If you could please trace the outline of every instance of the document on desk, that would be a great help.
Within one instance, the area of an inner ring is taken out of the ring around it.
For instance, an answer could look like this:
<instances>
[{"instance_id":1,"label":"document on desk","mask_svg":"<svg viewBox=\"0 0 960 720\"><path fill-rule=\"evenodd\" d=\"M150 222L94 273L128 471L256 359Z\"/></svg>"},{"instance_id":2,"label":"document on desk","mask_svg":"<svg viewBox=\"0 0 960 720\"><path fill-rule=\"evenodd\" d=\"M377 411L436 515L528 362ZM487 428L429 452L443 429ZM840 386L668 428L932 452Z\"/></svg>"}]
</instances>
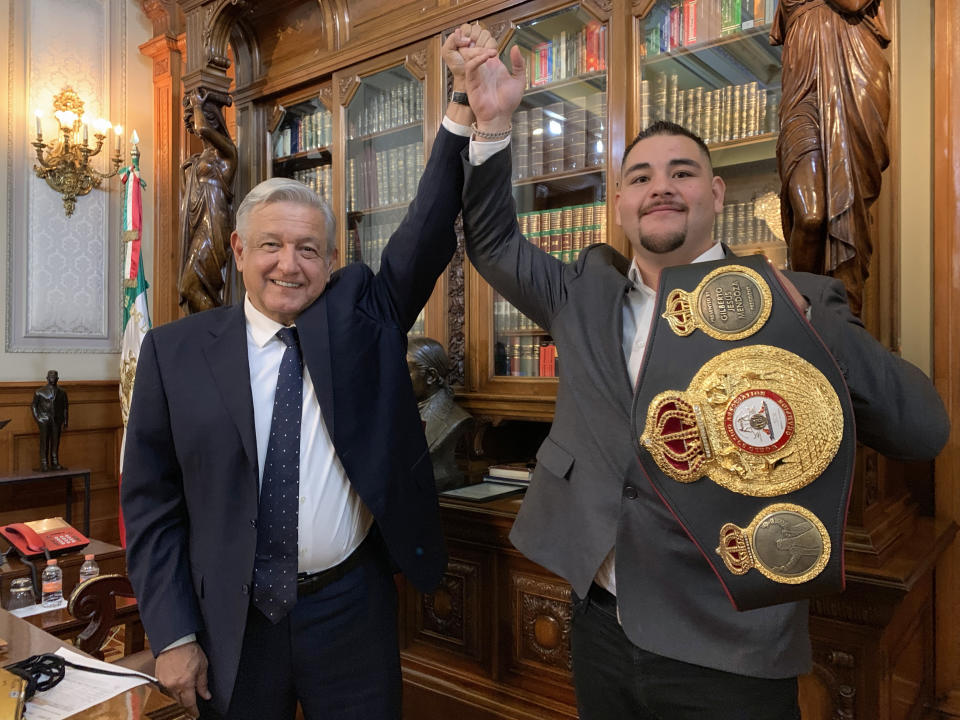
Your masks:
<instances>
[{"instance_id":1,"label":"document on desk","mask_svg":"<svg viewBox=\"0 0 960 720\"><path fill-rule=\"evenodd\" d=\"M30 720L61 720L88 708L103 702L130 689L148 682L146 679L138 677L121 677L84 671L67 666L64 679L50 690L36 693L26 706L26 717ZM75 664L102 669L114 672L124 672L125 668L90 658L65 648L60 648L56 654Z\"/></svg>"}]
</instances>

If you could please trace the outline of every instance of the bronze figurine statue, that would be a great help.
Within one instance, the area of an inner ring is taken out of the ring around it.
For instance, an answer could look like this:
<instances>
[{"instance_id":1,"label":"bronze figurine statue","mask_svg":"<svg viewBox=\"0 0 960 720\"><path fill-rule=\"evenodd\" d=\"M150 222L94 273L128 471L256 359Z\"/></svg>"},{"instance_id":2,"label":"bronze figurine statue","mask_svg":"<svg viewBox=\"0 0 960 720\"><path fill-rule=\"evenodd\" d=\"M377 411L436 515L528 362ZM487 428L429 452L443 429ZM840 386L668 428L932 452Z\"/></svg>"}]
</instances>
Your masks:
<instances>
[{"instance_id":1,"label":"bronze figurine statue","mask_svg":"<svg viewBox=\"0 0 960 720\"><path fill-rule=\"evenodd\" d=\"M184 120L187 130L199 137L203 145L202 151L191 156L181 167L181 272L179 282L180 303L190 314L225 304L224 290L230 252L229 240L233 227L232 201L233 197L232 185L237 166L237 148L229 134L222 109L232 103L230 96L200 86L184 95Z\"/></svg>"},{"instance_id":2,"label":"bronze figurine statue","mask_svg":"<svg viewBox=\"0 0 960 720\"><path fill-rule=\"evenodd\" d=\"M872 249L869 211L880 192L882 173L889 161L886 133L890 108L890 68L883 51L890 41L881 0L779 0L770 35L771 44L782 44L782 99L779 112L780 132L777 143L777 157L781 186L781 208L784 233L789 246L791 269L832 275L844 282L853 311L859 315Z\"/></svg>"},{"instance_id":3,"label":"bronze figurine statue","mask_svg":"<svg viewBox=\"0 0 960 720\"><path fill-rule=\"evenodd\" d=\"M426 437L434 472L436 489L440 492L465 485L465 479L456 462L454 454L458 440L470 423L472 416L454 403L453 394L447 379L450 372L450 362L442 345L431 338L419 337L408 341L407 362Z\"/></svg>"},{"instance_id":4,"label":"bronze figurine statue","mask_svg":"<svg viewBox=\"0 0 960 720\"><path fill-rule=\"evenodd\" d=\"M68 400L66 392L58 386L58 371L50 370L47 374L47 384L35 391L32 404L32 414L38 426L40 440L39 447L40 471L58 470L64 469L59 460L59 447L62 430L68 423Z\"/></svg>"}]
</instances>

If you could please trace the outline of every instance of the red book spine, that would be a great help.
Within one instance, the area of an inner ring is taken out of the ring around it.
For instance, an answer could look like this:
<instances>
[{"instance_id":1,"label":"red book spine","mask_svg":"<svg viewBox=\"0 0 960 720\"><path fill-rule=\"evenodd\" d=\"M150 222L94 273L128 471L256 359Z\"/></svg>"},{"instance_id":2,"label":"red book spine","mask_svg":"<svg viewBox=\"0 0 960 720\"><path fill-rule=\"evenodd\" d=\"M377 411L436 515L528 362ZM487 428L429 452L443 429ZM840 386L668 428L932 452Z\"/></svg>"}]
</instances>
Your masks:
<instances>
[{"instance_id":1,"label":"red book spine","mask_svg":"<svg viewBox=\"0 0 960 720\"><path fill-rule=\"evenodd\" d=\"M695 44L698 38L697 17L697 10L698 0L685 0L684 13L684 45L690 45Z\"/></svg>"},{"instance_id":2,"label":"red book spine","mask_svg":"<svg viewBox=\"0 0 960 720\"><path fill-rule=\"evenodd\" d=\"M586 51L587 71L590 72L598 70L597 55L597 42L596 21L592 21L587 25L586 32L587 36Z\"/></svg>"}]
</instances>

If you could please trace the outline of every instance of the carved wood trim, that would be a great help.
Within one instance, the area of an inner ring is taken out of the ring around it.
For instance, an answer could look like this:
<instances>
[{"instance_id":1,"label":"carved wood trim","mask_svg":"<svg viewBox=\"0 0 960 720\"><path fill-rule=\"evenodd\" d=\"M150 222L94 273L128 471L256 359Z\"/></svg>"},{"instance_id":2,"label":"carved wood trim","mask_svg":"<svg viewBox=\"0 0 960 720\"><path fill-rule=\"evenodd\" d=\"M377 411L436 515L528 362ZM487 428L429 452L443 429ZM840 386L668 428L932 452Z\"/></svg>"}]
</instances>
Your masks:
<instances>
[{"instance_id":1,"label":"carved wood trim","mask_svg":"<svg viewBox=\"0 0 960 720\"><path fill-rule=\"evenodd\" d=\"M405 58L404 66L416 79L422 82L426 79L426 73L428 64L427 57L427 49L423 48L412 53Z\"/></svg>"},{"instance_id":2,"label":"carved wood trim","mask_svg":"<svg viewBox=\"0 0 960 720\"><path fill-rule=\"evenodd\" d=\"M242 9L246 8L246 0L218 0L204 8L203 28L201 36L207 64L224 72L230 65L228 50L229 37L234 20Z\"/></svg>"},{"instance_id":3,"label":"carved wood trim","mask_svg":"<svg viewBox=\"0 0 960 720\"><path fill-rule=\"evenodd\" d=\"M952 420L951 433L946 447L937 460L935 468L935 495L937 516L949 518L960 518L960 405L960 286L955 279L960 273L960 177L956 170L960 165L960 21L954 0L935 0L933 7L933 191L934 371L935 382ZM960 645L955 641L960 635L960 547L955 541L942 556L937 566L936 603L936 620L937 696L943 698L939 708L945 713L960 718Z\"/></svg>"},{"instance_id":4,"label":"carved wood trim","mask_svg":"<svg viewBox=\"0 0 960 720\"><path fill-rule=\"evenodd\" d=\"M631 11L634 16L641 18L646 17L656 2L656 0L631 0Z\"/></svg>"},{"instance_id":5,"label":"carved wood trim","mask_svg":"<svg viewBox=\"0 0 960 720\"><path fill-rule=\"evenodd\" d=\"M320 101L325 107L328 110L332 111L334 102L332 86L328 84L324 84L318 91L317 96Z\"/></svg>"},{"instance_id":6,"label":"carved wood trim","mask_svg":"<svg viewBox=\"0 0 960 720\"><path fill-rule=\"evenodd\" d=\"M158 325L180 318L177 282L179 275L179 241L178 234L180 165L182 150L183 128L181 104L181 91L185 38L161 35L141 45L140 52L153 60L153 78L154 134L152 194L155 206L154 219L154 243L152 297L153 324Z\"/></svg>"},{"instance_id":7,"label":"carved wood trim","mask_svg":"<svg viewBox=\"0 0 960 720\"><path fill-rule=\"evenodd\" d=\"M512 588L512 612L515 642L512 652L512 659L515 664L522 665L534 664L568 673L571 667L569 635L570 631L570 588L565 583L547 580L515 573L511 576Z\"/></svg>"},{"instance_id":8,"label":"carved wood trim","mask_svg":"<svg viewBox=\"0 0 960 720\"><path fill-rule=\"evenodd\" d=\"M354 75L349 77L341 77L338 81L338 99L342 107L347 107L353 98L361 83L359 75Z\"/></svg>"},{"instance_id":9,"label":"carved wood trim","mask_svg":"<svg viewBox=\"0 0 960 720\"><path fill-rule=\"evenodd\" d=\"M610 0L582 0L581 5L582 8L599 20L604 20L609 19L613 4Z\"/></svg>"}]
</instances>

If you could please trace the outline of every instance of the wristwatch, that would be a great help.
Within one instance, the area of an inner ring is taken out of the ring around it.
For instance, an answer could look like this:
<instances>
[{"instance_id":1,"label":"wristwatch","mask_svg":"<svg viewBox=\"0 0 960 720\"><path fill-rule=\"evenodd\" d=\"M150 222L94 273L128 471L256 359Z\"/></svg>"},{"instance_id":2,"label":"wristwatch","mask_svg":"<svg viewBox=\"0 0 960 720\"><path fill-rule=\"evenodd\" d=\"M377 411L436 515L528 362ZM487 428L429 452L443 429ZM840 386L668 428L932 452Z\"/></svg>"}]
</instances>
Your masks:
<instances>
[{"instance_id":1,"label":"wristwatch","mask_svg":"<svg viewBox=\"0 0 960 720\"><path fill-rule=\"evenodd\" d=\"M458 91L454 91L451 95L450 101L457 104L463 105L469 107L468 97L466 93Z\"/></svg>"}]
</instances>

